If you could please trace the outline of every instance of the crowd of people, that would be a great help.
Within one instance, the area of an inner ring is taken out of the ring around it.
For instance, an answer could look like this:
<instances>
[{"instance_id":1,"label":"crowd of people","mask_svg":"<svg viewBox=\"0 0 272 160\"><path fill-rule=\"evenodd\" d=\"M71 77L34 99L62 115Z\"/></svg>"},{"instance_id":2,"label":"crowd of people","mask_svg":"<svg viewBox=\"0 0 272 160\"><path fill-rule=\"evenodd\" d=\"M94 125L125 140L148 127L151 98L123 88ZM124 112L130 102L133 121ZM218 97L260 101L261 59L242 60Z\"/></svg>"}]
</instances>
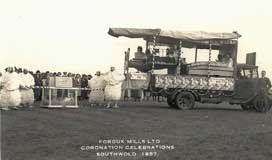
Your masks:
<instances>
[{"instance_id":1,"label":"crowd of people","mask_svg":"<svg viewBox=\"0 0 272 160\"><path fill-rule=\"evenodd\" d=\"M71 77L73 82L73 87L82 88L87 88L88 86L88 81L92 79L92 75L82 74L67 72L50 72L48 71L44 72L40 72L39 70L35 72L36 73L31 72L34 78L35 82L35 86L49 86L50 81L49 80L50 77ZM42 97L42 92L41 88L36 88L34 91L35 99L36 101L40 101ZM88 93L86 90L82 90L80 93L80 99L87 99L88 97Z\"/></svg>"},{"instance_id":2,"label":"crowd of people","mask_svg":"<svg viewBox=\"0 0 272 160\"><path fill-rule=\"evenodd\" d=\"M225 64L229 67L233 67L233 60L231 56L231 53L227 53L225 54L219 53L217 57L217 60L215 61L220 62Z\"/></svg>"},{"instance_id":3,"label":"crowd of people","mask_svg":"<svg viewBox=\"0 0 272 160\"><path fill-rule=\"evenodd\" d=\"M151 49L146 49L146 50L144 53L143 50L142 46L138 46L137 49L137 50L134 54L135 59L140 60L147 60L152 59L152 55L153 56L150 50ZM177 62L178 61L180 54L180 49L177 45L173 45L173 46L167 48L166 51L166 57L174 58ZM155 48L155 53L159 52L158 50L157 52Z\"/></svg>"},{"instance_id":4,"label":"crowd of people","mask_svg":"<svg viewBox=\"0 0 272 160\"><path fill-rule=\"evenodd\" d=\"M31 108L35 100L40 101L42 97L41 88L49 86L49 77L71 77L73 83L73 87L82 88L88 88L88 90L81 90L80 99L89 99L89 102L93 105L107 105L107 108L113 107L114 108L119 108L118 102L121 98L121 87L122 83L125 78L122 74L118 73L115 69L115 67L111 67L109 71L103 74L99 71L96 72L95 77L92 77L92 75L83 75L64 72L52 73L48 71L48 72L41 73L40 71L36 71L36 73L24 69L13 67L9 67L5 69L5 74L0 73L0 106L1 110L17 109L26 107Z\"/></svg>"},{"instance_id":5,"label":"crowd of people","mask_svg":"<svg viewBox=\"0 0 272 160\"><path fill-rule=\"evenodd\" d=\"M87 89L82 89L80 94L79 99L87 99L92 106L96 105L101 106L105 106L108 108L119 108L118 102L121 98L122 92L122 85L125 78L123 74L118 73L115 69L115 67L111 67L109 71L103 74L98 70L94 76L90 75L83 75L64 72L53 73L49 72L50 71L42 73L39 70L34 73L28 70L14 67L8 67L3 74L0 71L0 106L1 110L6 110L24 108L32 108L34 101L40 101L42 98L42 87L49 87L49 77L71 77L73 84L72 88L89 88ZM266 72L262 70L260 81L261 90L266 93L271 91L271 84L270 80L266 76Z\"/></svg>"}]
</instances>

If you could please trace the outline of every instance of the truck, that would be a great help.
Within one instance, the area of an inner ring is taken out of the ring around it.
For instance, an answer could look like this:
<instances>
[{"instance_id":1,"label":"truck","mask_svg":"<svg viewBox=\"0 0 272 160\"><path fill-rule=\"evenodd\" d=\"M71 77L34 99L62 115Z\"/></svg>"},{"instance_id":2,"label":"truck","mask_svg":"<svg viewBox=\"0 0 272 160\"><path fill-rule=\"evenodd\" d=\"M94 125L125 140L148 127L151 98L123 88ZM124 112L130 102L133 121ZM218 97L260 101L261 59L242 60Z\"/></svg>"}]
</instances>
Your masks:
<instances>
[{"instance_id":1,"label":"truck","mask_svg":"<svg viewBox=\"0 0 272 160\"><path fill-rule=\"evenodd\" d=\"M146 41L145 52L141 53L142 57L134 58L130 59L130 49L128 48L125 52L124 73L126 77L126 89L129 94L132 84L138 84L135 88L143 89L151 93L158 94L167 97L167 102L170 107L185 110L194 108L196 102L205 103L213 103L218 104L223 102L240 105L243 110L254 110L258 112L264 113L270 110L272 105L271 98L261 85L258 70L258 66L256 66L256 52L247 54L247 59L245 64L237 63L238 39L242 36L237 32L221 33L198 31L183 31L156 29L130 28L109 28L108 34L114 37L140 38ZM193 50L194 58L194 62L187 63L185 49ZM198 57L201 52L206 52L208 56L206 61L200 61ZM156 70L166 70L167 72L163 74L158 74ZM131 73L130 68L136 69L138 73ZM213 56L215 51L218 56ZM212 57L218 57L214 61Z\"/></svg>"}]
</instances>

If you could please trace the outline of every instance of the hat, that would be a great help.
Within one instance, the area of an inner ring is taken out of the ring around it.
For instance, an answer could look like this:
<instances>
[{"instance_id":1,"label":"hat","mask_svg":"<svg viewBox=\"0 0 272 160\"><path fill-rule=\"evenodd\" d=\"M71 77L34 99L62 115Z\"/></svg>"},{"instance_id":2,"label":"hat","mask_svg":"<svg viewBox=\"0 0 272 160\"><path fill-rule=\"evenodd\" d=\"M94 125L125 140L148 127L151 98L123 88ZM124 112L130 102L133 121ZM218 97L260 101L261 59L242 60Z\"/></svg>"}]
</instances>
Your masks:
<instances>
[{"instance_id":1,"label":"hat","mask_svg":"<svg viewBox=\"0 0 272 160\"><path fill-rule=\"evenodd\" d=\"M96 71L95 75L99 74L97 73L101 74L101 71Z\"/></svg>"},{"instance_id":2,"label":"hat","mask_svg":"<svg viewBox=\"0 0 272 160\"><path fill-rule=\"evenodd\" d=\"M8 67L5 69L9 70L13 70L15 68L13 67Z\"/></svg>"}]
</instances>

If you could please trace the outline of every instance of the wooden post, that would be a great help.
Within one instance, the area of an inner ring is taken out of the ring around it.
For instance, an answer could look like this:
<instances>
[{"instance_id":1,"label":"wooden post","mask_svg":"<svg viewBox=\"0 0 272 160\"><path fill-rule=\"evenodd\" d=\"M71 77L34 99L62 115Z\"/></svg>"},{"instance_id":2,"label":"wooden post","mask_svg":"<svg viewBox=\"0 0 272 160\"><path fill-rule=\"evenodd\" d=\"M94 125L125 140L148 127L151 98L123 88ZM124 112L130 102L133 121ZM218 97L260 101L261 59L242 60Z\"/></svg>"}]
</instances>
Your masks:
<instances>
[{"instance_id":1,"label":"wooden post","mask_svg":"<svg viewBox=\"0 0 272 160\"><path fill-rule=\"evenodd\" d=\"M51 88L49 88L49 105L50 107L52 103L51 100Z\"/></svg>"},{"instance_id":2,"label":"wooden post","mask_svg":"<svg viewBox=\"0 0 272 160\"><path fill-rule=\"evenodd\" d=\"M128 86L127 90L127 94L129 95L127 95L129 100L131 98L131 94L130 81L128 76L127 83L127 88Z\"/></svg>"},{"instance_id":3,"label":"wooden post","mask_svg":"<svg viewBox=\"0 0 272 160\"><path fill-rule=\"evenodd\" d=\"M77 101L78 94L78 90L76 88L75 93L75 106L78 106L78 99Z\"/></svg>"},{"instance_id":4,"label":"wooden post","mask_svg":"<svg viewBox=\"0 0 272 160\"><path fill-rule=\"evenodd\" d=\"M43 86L42 87L42 102L44 105L45 99L45 91L43 90L45 90Z\"/></svg>"}]
</instances>

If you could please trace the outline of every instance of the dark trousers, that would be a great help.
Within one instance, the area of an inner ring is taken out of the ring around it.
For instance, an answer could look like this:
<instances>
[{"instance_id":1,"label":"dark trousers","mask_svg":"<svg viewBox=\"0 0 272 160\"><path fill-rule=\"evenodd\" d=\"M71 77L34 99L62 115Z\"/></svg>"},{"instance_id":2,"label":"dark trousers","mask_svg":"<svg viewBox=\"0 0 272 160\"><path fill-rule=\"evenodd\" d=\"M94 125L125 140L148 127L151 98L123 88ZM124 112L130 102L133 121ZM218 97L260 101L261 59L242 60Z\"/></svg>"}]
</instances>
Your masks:
<instances>
[{"instance_id":1,"label":"dark trousers","mask_svg":"<svg viewBox=\"0 0 272 160\"><path fill-rule=\"evenodd\" d=\"M34 91L34 95L35 101L41 101L42 93L42 89L40 88L35 88Z\"/></svg>"}]
</instances>

